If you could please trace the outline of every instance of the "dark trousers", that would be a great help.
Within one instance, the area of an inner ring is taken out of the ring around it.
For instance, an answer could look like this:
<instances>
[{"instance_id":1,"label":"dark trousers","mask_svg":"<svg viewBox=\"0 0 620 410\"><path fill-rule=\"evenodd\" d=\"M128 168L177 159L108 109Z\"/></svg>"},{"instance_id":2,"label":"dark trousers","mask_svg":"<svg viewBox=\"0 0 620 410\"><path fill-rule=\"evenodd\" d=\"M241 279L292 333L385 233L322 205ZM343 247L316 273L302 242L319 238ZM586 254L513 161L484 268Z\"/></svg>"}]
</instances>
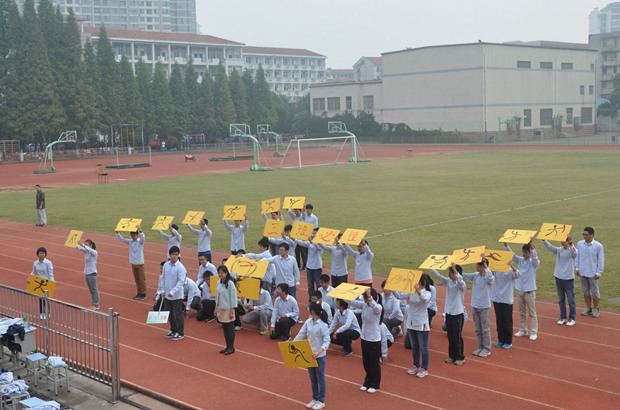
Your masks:
<instances>
[{"instance_id":1,"label":"dark trousers","mask_svg":"<svg viewBox=\"0 0 620 410\"><path fill-rule=\"evenodd\" d=\"M187 301L187 305L186 310L188 311L191 309L195 309L198 313L202 309L202 305L199 296L195 296L191 301Z\"/></svg>"},{"instance_id":2,"label":"dark trousers","mask_svg":"<svg viewBox=\"0 0 620 410\"><path fill-rule=\"evenodd\" d=\"M432 320L434 316L435 316L437 312L431 309L427 309L428 314L429 328L432 328Z\"/></svg>"},{"instance_id":3,"label":"dark trousers","mask_svg":"<svg viewBox=\"0 0 620 410\"><path fill-rule=\"evenodd\" d=\"M170 331L173 333L177 333L180 335L184 335L184 324L183 303L183 299L169 300L164 298L164 309L170 311L169 319L170 325Z\"/></svg>"},{"instance_id":4,"label":"dark trousers","mask_svg":"<svg viewBox=\"0 0 620 410\"><path fill-rule=\"evenodd\" d=\"M275 325L274 330L274 337L290 337L290 332L291 328L295 325L296 321L293 318L287 317L278 319Z\"/></svg>"},{"instance_id":5,"label":"dark trousers","mask_svg":"<svg viewBox=\"0 0 620 410\"><path fill-rule=\"evenodd\" d=\"M215 313L215 301L206 299L201 301L202 309L197 313L196 318L199 321L209 320L215 318L214 311Z\"/></svg>"},{"instance_id":6,"label":"dark trousers","mask_svg":"<svg viewBox=\"0 0 620 410\"><path fill-rule=\"evenodd\" d=\"M227 323L222 323L222 324L224 335L226 345L226 349L229 350L234 349L235 333L235 328L234 330L235 325L234 322L229 322Z\"/></svg>"},{"instance_id":7,"label":"dark trousers","mask_svg":"<svg viewBox=\"0 0 620 410\"><path fill-rule=\"evenodd\" d=\"M381 380L381 369L380 365L381 353L381 341L372 342L362 339L361 342L363 366L366 373L363 385L368 388L372 388L379 389Z\"/></svg>"},{"instance_id":8,"label":"dark trousers","mask_svg":"<svg viewBox=\"0 0 620 410\"><path fill-rule=\"evenodd\" d=\"M332 287L336 288L336 287L342 283L348 283L348 277L347 275L341 276L333 276L332 274L331 279Z\"/></svg>"},{"instance_id":9,"label":"dark trousers","mask_svg":"<svg viewBox=\"0 0 620 410\"><path fill-rule=\"evenodd\" d=\"M359 339L360 335L357 331L349 329L339 333L335 333L336 337L334 341L333 336L334 334L330 335L330 338L333 344L342 346L345 352L352 352L352 348L351 346L353 341Z\"/></svg>"},{"instance_id":10,"label":"dark trousers","mask_svg":"<svg viewBox=\"0 0 620 410\"><path fill-rule=\"evenodd\" d=\"M241 305L237 305L237 306L235 309L235 315L234 326L241 326L241 316L245 315L246 312L244 307Z\"/></svg>"},{"instance_id":11,"label":"dark trousers","mask_svg":"<svg viewBox=\"0 0 620 410\"><path fill-rule=\"evenodd\" d=\"M295 249L295 258L297 262L299 269L305 269L307 260L307 254L308 250L306 247L300 246L296 246Z\"/></svg>"},{"instance_id":12,"label":"dark trousers","mask_svg":"<svg viewBox=\"0 0 620 410\"><path fill-rule=\"evenodd\" d=\"M497 332L498 336L498 341L504 344L512 344L513 330L513 304L510 304L494 302L493 303L496 319Z\"/></svg>"},{"instance_id":13,"label":"dark trousers","mask_svg":"<svg viewBox=\"0 0 620 410\"><path fill-rule=\"evenodd\" d=\"M464 314L454 315L446 314L446 323L449 345L449 357L455 360L464 360L464 342L462 336L462 332L464 321Z\"/></svg>"},{"instance_id":14,"label":"dark trousers","mask_svg":"<svg viewBox=\"0 0 620 410\"><path fill-rule=\"evenodd\" d=\"M307 275L308 291L308 296L309 294L308 300L310 304L311 301L311 296L314 291L319 289L319 279L322 274L322 268L317 269L313 269L307 268L306 277Z\"/></svg>"}]
</instances>

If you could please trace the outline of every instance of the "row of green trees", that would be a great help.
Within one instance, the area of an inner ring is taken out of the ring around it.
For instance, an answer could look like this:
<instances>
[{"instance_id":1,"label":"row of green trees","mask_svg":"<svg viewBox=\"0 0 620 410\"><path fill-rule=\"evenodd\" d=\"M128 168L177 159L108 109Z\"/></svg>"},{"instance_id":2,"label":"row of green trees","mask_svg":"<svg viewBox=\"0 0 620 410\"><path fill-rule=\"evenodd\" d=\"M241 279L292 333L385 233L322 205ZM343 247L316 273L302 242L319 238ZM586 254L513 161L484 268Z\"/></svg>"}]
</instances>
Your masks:
<instances>
[{"instance_id":1,"label":"row of green trees","mask_svg":"<svg viewBox=\"0 0 620 410\"><path fill-rule=\"evenodd\" d=\"M0 139L18 139L31 142L48 142L54 140L63 130L76 130L81 138L94 142L110 133L110 126L122 124L144 124L146 136L177 137L187 134L204 134L212 138L227 136L229 123L269 124L281 132L290 132L294 107L290 107L286 97L270 92L261 67L254 78L247 70L242 74L234 70L229 77L221 64L214 79L205 74L201 80L190 62L184 69L175 64L168 77L162 65L156 64L155 69L141 61L136 64L135 73L129 60L124 56L120 62L116 62L113 48L104 28L101 28L96 51L89 41L82 47L78 26L73 12L64 19L58 8L54 9L50 0L41 0L36 11L33 0L26 0L21 16L14 0L0 0Z\"/></svg>"}]
</instances>

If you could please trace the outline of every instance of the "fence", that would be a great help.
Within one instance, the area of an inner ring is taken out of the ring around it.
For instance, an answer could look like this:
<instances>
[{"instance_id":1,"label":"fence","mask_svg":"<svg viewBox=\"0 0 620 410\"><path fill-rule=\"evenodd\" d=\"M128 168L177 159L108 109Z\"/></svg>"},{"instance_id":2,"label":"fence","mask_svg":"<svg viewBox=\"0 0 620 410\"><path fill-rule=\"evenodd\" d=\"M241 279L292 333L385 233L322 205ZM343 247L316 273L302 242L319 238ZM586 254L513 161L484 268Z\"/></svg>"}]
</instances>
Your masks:
<instances>
[{"instance_id":1,"label":"fence","mask_svg":"<svg viewBox=\"0 0 620 410\"><path fill-rule=\"evenodd\" d=\"M56 300L32 294L0 284L0 314L7 317L27 319L37 329L35 335L37 350L48 356L61 356L72 371L111 387L112 402L116 402L120 395L120 375L118 314L111 309L106 314L89 310L81 307Z\"/></svg>"}]
</instances>

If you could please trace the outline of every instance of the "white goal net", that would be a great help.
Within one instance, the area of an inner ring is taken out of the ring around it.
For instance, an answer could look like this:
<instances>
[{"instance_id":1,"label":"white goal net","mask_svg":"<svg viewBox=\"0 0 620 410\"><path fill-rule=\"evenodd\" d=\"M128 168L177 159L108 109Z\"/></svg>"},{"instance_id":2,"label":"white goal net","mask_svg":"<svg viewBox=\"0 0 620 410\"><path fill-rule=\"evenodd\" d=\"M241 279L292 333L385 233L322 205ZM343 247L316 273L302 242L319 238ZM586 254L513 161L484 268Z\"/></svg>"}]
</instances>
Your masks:
<instances>
[{"instance_id":1,"label":"white goal net","mask_svg":"<svg viewBox=\"0 0 620 410\"><path fill-rule=\"evenodd\" d=\"M328 165L333 164L341 164L357 162L357 141L354 135L343 136L305 139L291 139L288 143L286 150L282 157L280 168L295 168L299 169L303 167Z\"/></svg>"}]
</instances>

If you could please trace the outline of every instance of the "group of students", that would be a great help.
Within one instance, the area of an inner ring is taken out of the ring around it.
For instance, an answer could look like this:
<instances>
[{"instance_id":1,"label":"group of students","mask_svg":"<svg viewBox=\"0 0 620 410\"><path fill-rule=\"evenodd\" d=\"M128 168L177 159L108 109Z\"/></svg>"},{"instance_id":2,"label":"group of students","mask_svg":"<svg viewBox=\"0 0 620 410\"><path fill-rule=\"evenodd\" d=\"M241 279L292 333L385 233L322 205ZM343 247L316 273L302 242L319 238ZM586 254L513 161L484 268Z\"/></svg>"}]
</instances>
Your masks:
<instances>
[{"instance_id":1,"label":"group of students","mask_svg":"<svg viewBox=\"0 0 620 410\"><path fill-rule=\"evenodd\" d=\"M298 323L304 324L294 340L308 338L319 367L308 369L312 387L312 400L306 408L319 409L325 407L325 365L326 351L332 343L341 346L343 357L351 356L353 342L360 338L363 366L366 374L360 390L373 394L381 387L381 363L387 362L389 348L394 342L394 337L405 336L405 346L411 345L414 366L406 373L422 378L428 375L429 363L428 341L433 317L437 312L435 287L430 276L423 273L413 293L391 292L382 284L382 294L373 289L371 261L375 258L366 240L360 241L356 251L336 239L334 245L328 246L312 242L319 223L310 206L303 215L299 210L289 211L293 220L313 221L316 229L307 241L290 238L291 225L287 225L280 237L259 239L257 253L245 253L244 234L248 227L247 219L224 224L231 235L231 256L269 261L257 301L237 297L235 272L230 272L223 262L217 268L212 263L210 243L212 233L205 218L197 230L188 224L188 229L198 235L198 273L195 281L187 276L187 270L180 260L181 236L176 225L170 225L170 234L159 231L168 241L168 259L162 263L154 309L169 310L170 331L165 336L175 341L183 339L185 311L196 310L196 320L211 322L216 320L222 324L226 346L219 352L225 355L234 353L235 332L242 329L242 324L255 324L261 335L284 341L291 339L291 329ZM494 308L497 327L496 348L509 349L512 345L514 291L516 287L519 306L520 328L514 335L535 341L539 335L535 303L536 293L536 276L539 260L532 240L521 248L522 256L514 254L508 272L491 271L483 253L474 273L464 273L461 266L451 263L447 277L432 269L431 274L446 286L444 329L448 336L448 355L443 362L463 365L465 358L462 330L467 316L464 300L467 280L472 282L471 306L477 344L473 355L483 358L491 355L490 309ZM574 246L570 235L556 247L543 240L546 248L556 256L555 277L560 309L559 325L574 326L576 318L574 291L574 274L579 276L587 308L581 316L599 317L599 281L604 268L603 246L594 239L594 230L587 226L583 232L584 239ZM136 300L146 299L146 285L144 277L144 232L138 227L129 240L118 233L118 239L129 246L132 270L137 288ZM76 247L85 254L85 276L92 298L92 309L100 310L96 276L97 251L93 241L87 239ZM358 299L347 301L326 296L335 286L348 281L347 256L355 258L355 283L369 286ZM300 283L300 269L307 269L309 319L301 322L296 288ZM39 248L32 274L53 279L53 267L44 248ZM322 273L322 258L324 250L332 254L331 277ZM218 275L215 296L211 295L209 276ZM272 213L271 218L282 219L280 213ZM292 256L299 250L299 259Z\"/></svg>"}]
</instances>

